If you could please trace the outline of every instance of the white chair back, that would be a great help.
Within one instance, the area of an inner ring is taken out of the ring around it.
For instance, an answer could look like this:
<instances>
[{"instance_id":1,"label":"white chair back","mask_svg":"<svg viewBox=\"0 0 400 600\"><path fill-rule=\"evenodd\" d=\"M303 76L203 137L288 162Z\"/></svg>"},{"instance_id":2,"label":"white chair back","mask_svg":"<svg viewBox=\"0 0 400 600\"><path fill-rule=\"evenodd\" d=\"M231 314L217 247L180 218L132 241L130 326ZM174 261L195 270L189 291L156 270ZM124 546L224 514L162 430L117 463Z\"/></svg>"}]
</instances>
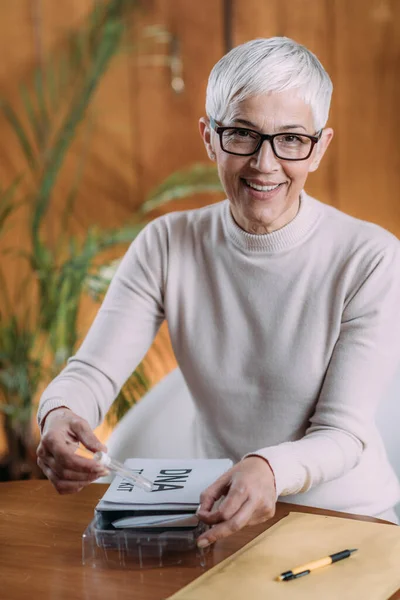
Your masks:
<instances>
[{"instance_id":1,"label":"white chair back","mask_svg":"<svg viewBox=\"0 0 400 600\"><path fill-rule=\"evenodd\" d=\"M397 475L400 481L400 368L393 384L391 387L387 396L379 408L377 414L377 424L385 445L389 460ZM397 504L396 511L400 518L400 504Z\"/></svg>"},{"instance_id":2,"label":"white chair back","mask_svg":"<svg viewBox=\"0 0 400 600\"><path fill-rule=\"evenodd\" d=\"M176 368L147 393L145 397L126 414L116 426L107 443L109 453L122 462L127 458L136 456L154 458L164 457L169 458L196 458L195 444L191 434L195 411L193 401L180 369ZM386 399L378 410L377 421L390 461L400 480L400 437L399 433L400 415L400 372ZM400 504L396 510L400 518Z\"/></svg>"},{"instance_id":3,"label":"white chair back","mask_svg":"<svg viewBox=\"0 0 400 600\"><path fill-rule=\"evenodd\" d=\"M110 455L123 462L126 458L138 456L144 458L195 458L195 449L192 437L192 425L195 418L195 410L192 398L179 368L176 368L151 389L142 400L128 411L116 426L106 443Z\"/></svg>"}]
</instances>

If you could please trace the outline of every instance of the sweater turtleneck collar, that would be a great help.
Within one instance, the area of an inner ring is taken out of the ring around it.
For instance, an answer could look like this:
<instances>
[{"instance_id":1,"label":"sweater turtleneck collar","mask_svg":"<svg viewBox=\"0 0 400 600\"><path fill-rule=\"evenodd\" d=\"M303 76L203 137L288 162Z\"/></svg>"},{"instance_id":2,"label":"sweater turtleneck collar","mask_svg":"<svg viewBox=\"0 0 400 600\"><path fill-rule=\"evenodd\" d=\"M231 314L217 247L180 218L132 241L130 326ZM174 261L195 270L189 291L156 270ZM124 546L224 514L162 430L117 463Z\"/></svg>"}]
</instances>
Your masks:
<instances>
[{"instance_id":1,"label":"sweater turtleneck collar","mask_svg":"<svg viewBox=\"0 0 400 600\"><path fill-rule=\"evenodd\" d=\"M300 205L299 210L295 218L282 228L271 233L261 234L252 234L245 231L238 226L231 213L229 200L225 200L224 213L224 218L226 225L228 235L235 245L245 251L256 252L277 252L289 249L297 244L307 237L318 221L321 213L319 209L319 203L302 191L300 197Z\"/></svg>"}]
</instances>

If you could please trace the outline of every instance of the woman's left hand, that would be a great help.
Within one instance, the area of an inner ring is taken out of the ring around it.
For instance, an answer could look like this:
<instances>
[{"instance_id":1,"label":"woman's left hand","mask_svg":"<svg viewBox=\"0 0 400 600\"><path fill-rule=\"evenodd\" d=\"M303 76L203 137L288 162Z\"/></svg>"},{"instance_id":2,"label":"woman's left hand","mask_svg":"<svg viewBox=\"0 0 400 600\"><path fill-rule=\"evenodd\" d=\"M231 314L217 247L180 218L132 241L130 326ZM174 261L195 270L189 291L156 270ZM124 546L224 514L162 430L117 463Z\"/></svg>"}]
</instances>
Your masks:
<instances>
[{"instance_id":1,"label":"woman's left hand","mask_svg":"<svg viewBox=\"0 0 400 600\"><path fill-rule=\"evenodd\" d=\"M249 456L238 463L224 474L204 491L200 497L200 504L197 514L200 520L212 526L209 530L200 536L197 543L198 547L205 547L230 535L248 525L252 525L264 522L273 517L275 513L276 497L274 475L267 461L257 456ZM212 510L215 502L222 496L226 496L216 510Z\"/></svg>"}]
</instances>

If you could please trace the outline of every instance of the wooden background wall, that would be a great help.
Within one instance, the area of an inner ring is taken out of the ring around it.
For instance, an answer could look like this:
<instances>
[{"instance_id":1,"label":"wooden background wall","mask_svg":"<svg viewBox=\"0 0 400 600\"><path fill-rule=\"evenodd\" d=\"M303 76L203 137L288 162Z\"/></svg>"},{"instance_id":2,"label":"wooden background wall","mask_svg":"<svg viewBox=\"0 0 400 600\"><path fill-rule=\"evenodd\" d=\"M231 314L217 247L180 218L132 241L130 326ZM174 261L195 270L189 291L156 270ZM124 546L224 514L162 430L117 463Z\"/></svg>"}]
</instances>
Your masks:
<instances>
[{"instance_id":1,"label":"wooden background wall","mask_svg":"<svg viewBox=\"0 0 400 600\"><path fill-rule=\"evenodd\" d=\"M331 76L334 84L334 97L330 122L335 130L335 138L319 171L310 177L307 187L308 192L352 215L378 223L400 236L400 146L398 142L400 94L400 0L200 0L148 0L143 2L147 10L127 24L129 37L134 43L143 38L144 26L158 25L179 40L185 90L179 95L171 89L171 72L167 66L154 64L151 55L168 54L169 44L154 44L145 53L125 52L116 59L96 95L90 126L84 126L58 181L51 208L50 231L56 232L61 199L73 174L77 157L84 152L86 159L74 223L75 231L82 231L94 222L102 226L116 226L124 222L149 191L172 171L207 159L196 126L203 113L206 83L210 69L231 44L236 45L252 38L285 35L303 43L316 53ZM67 32L80 24L96 0L3 0L0 4L0 93L12 101L16 99L18 85L46 55L62 45ZM0 182L5 186L21 170L22 157L6 123L0 118ZM148 359L157 379L175 365L162 339L159 345L164 361ZM7 266L8 283L11 289L21 276L21 268L13 262ZM203 205L219 197L204 196L186 200L180 207ZM12 235L26 239L23 214L15 225ZM93 307L83 315L83 332L94 315Z\"/></svg>"}]
</instances>

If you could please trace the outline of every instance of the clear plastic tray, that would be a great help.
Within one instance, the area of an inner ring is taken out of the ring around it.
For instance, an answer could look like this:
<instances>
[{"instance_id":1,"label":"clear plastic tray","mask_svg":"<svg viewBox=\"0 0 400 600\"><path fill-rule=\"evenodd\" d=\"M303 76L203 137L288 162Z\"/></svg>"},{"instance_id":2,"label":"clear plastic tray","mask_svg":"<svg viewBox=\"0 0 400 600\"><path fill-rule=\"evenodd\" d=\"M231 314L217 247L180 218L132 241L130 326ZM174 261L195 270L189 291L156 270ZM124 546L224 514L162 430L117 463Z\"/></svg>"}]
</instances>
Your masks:
<instances>
[{"instance_id":1,"label":"clear plastic tray","mask_svg":"<svg viewBox=\"0 0 400 600\"><path fill-rule=\"evenodd\" d=\"M196 528L178 530L168 529L164 530L112 529L104 528L101 519L95 516L84 532L82 538L82 565L94 567L147 569L174 565L191 566L206 566L206 555L210 552L210 548L202 549L197 548L197 538L209 527L200 522Z\"/></svg>"}]
</instances>

